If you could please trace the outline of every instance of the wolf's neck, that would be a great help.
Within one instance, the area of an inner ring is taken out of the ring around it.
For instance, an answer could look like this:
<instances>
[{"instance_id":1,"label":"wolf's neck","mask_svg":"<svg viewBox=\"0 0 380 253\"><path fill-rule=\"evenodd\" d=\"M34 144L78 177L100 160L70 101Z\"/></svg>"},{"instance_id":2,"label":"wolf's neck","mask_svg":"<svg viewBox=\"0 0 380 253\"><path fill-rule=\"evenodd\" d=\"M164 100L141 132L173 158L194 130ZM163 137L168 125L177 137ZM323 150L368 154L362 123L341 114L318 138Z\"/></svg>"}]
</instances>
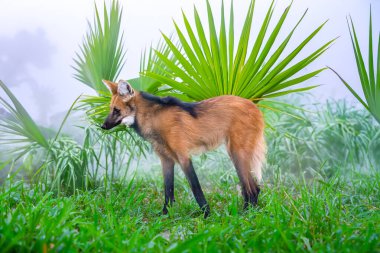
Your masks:
<instances>
[{"instance_id":1,"label":"wolf's neck","mask_svg":"<svg viewBox=\"0 0 380 253\"><path fill-rule=\"evenodd\" d=\"M136 93L134 100L135 108L136 111L134 124L130 126L139 134L139 135L145 138L149 131L149 129L152 129L153 120L156 113L160 106L144 98L142 94L144 92L135 91Z\"/></svg>"}]
</instances>

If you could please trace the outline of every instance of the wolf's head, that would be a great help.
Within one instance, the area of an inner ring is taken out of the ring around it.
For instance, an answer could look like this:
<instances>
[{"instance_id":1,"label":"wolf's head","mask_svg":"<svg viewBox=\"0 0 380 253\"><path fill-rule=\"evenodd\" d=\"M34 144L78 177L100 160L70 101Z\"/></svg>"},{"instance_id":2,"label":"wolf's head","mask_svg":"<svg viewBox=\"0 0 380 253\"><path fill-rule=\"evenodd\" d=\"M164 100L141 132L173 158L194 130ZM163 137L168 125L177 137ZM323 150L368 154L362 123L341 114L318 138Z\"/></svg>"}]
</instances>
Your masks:
<instances>
[{"instance_id":1,"label":"wolf's head","mask_svg":"<svg viewBox=\"0 0 380 253\"><path fill-rule=\"evenodd\" d=\"M103 80L103 83L111 90L112 96L110 106L110 112L102 126L103 129L108 130L120 124L124 124L128 126L132 125L135 120L135 109L134 100L135 92L132 87L127 81L121 80L117 83L111 82L112 81Z\"/></svg>"}]
</instances>

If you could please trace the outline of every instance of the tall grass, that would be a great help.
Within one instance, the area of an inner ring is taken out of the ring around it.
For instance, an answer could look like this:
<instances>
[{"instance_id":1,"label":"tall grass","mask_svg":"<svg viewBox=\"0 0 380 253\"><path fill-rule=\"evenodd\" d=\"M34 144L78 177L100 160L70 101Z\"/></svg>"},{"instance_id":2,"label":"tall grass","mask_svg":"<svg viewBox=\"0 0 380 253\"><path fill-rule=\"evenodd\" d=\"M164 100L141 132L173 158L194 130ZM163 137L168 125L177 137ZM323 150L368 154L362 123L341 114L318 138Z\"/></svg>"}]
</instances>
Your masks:
<instances>
[{"instance_id":1,"label":"tall grass","mask_svg":"<svg viewBox=\"0 0 380 253\"><path fill-rule=\"evenodd\" d=\"M380 131L372 119L370 114L365 111L359 110L345 101L334 102L328 101L325 105L317 104L306 110L302 110L287 108L291 116L280 112L276 112L269 110L264 110L266 117L268 123L273 125L274 129L268 129L267 139L268 145L268 164L277 164L286 172L291 172L300 174L305 173L309 176L319 174L329 177L341 171L343 175L348 167L359 171L366 172L380 168ZM296 118L291 115L300 117Z\"/></svg>"}]
</instances>

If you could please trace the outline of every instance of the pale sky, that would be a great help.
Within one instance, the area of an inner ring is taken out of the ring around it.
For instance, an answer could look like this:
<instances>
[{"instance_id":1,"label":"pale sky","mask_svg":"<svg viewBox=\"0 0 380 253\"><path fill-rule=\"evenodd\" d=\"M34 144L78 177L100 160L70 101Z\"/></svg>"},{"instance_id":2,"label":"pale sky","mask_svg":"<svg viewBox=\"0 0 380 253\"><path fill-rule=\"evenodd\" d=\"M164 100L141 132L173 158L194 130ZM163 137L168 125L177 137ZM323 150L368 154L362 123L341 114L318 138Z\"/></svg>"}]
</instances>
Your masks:
<instances>
[{"instance_id":1,"label":"pale sky","mask_svg":"<svg viewBox=\"0 0 380 253\"><path fill-rule=\"evenodd\" d=\"M92 21L94 13L94 0L68 0L64 1L46 0L0 0L0 77L11 89L34 117L41 122L51 124L49 118L56 113L67 110L76 97L82 94L94 94L91 90L73 78L72 59L77 51L87 30L87 20ZM358 31L360 40L365 47L363 51L367 55L369 8L371 3L373 12L374 31L378 32L380 27L380 0L295 0L284 32L291 27L308 7L309 11L290 44L289 50L293 48L313 29L329 18L328 23L310 46L306 47L304 53L310 53L323 43L335 37L341 36L327 53L308 68L309 71L327 65L333 67L350 83L359 88L358 78L345 17L351 13ZM125 34L125 47L127 51L127 62L119 78L128 79L138 76L140 56L142 50L161 38L160 30L168 35L173 31L172 18L181 23L181 7L190 17L194 3L201 12L201 16L205 17L205 0L157 0L120 1L124 9L123 27ZM331 72L327 71L307 84L324 84L314 91L318 99L324 100L330 98L346 98L353 101L352 96ZM235 1L235 23L237 32L241 27L249 1ZM266 0L257 0L255 22L260 23L270 1ZM274 21L280 14L290 1L277 0ZM215 16L219 12L220 0L211 0ZM95 1L101 8L103 1ZM286 37L283 32L281 38ZM227 6L229 1L225 0Z\"/></svg>"}]
</instances>

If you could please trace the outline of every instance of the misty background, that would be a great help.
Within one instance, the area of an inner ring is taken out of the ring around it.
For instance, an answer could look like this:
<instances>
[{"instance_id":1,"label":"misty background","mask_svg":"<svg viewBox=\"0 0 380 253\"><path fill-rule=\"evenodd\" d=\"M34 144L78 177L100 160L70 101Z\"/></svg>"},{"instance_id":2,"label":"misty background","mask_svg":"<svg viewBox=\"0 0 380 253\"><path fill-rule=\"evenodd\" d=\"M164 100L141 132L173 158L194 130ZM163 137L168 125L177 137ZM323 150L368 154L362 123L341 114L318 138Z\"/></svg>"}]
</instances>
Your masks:
<instances>
[{"instance_id":1,"label":"misty background","mask_svg":"<svg viewBox=\"0 0 380 253\"><path fill-rule=\"evenodd\" d=\"M81 0L54 1L42 0L0 0L0 78L15 94L35 120L47 126L56 125L75 99L82 94L95 94L91 89L73 78L72 60L79 48L88 27L87 21L92 22L94 14L94 2L102 9L103 1ZM289 45L288 50L292 50L314 29L325 21L329 20L321 32L303 52L303 56L335 37L339 37L335 43L328 51L304 71L308 71L328 65L334 68L354 87L359 91L360 85L346 21L346 16L351 15L354 21L365 57L368 52L368 29L370 4L372 7L374 32L378 32L380 27L380 0L295 0L289 17L284 26L284 30L280 35L280 40L285 37L285 33L291 29L308 7L308 13ZM152 44L154 45L162 38L160 31L170 35L174 29L172 18L182 25L181 8L191 17L194 3L201 12L201 17L205 17L205 0L162 0L158 1L138 0L119 1L123 8L123 22L127 62L119 78L128 79L138 77L141 52ZM322 86L311 91L317 100L336 99L345 98L355 103L356 101L339 80L329 71L325 71L304 85L322 84ZM250 1L235 1L235 32L240 32L249 2ZM257 0L254 20L259 26L271 1ZM276 5L275 22L290 1L277 0ZM220 17L220 1L210 1L215 15ZM224 1L228 7L230 1Z\"/></svg>"}]
</instances>

